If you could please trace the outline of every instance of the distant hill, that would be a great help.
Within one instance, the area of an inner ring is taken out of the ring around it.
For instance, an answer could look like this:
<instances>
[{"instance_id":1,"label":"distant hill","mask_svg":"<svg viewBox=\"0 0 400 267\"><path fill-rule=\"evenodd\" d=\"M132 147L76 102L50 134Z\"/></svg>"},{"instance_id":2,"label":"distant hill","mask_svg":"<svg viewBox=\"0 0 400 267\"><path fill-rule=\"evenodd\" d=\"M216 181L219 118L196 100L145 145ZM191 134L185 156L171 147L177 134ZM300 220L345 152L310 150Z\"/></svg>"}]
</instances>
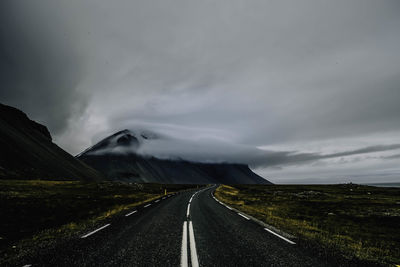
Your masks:
<instances>
[{"instance_id":1,"label":"distant hill","mask_svg":"<svg viewBox=\"0 0 400 267\"><path fill-rule=\"evenodd\" d=\"M25 113L15 108L6 105L0 104L0 179L32 179L55 180L97 180L102 179L102 175L98 172L75 158L69 154L52 142L52 138L47 128L43 125L29 119Z\"/></svg>"},{"instance_id":2,"label":"distant hill","mask_svg":"<svg viewBox=\"0 0 400 267\"><path fill-rule=\"evenodd\" d=\"M240 164L220 163L207 163L191 162L180 159L159 159L155 157L141 155L136 151L146 142L152 142L157 139L162 138L159 134L148 131L137 131L123 130L108 137L78 155L76 157L101 172L110 180L137 182L196 184L216 183L227 184L270 184L270 182L251 171L247 165Z\"/></svg>"}]
</instances>

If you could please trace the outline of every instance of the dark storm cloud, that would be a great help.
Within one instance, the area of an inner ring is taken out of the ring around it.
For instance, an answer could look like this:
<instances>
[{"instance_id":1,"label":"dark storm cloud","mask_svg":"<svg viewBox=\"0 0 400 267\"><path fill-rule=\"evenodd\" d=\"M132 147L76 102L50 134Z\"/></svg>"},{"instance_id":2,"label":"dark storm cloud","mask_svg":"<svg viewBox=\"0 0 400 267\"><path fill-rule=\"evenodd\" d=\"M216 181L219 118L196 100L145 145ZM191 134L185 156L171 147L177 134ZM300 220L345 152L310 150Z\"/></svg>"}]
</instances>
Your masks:
<instances>
[{"instance_id":1,"label":"dark storm cloud","mask_svg":"<svg viewBox=\"0 0 400 267\"><path fill-rule=\"evenodd\" d=\"M67 127L67 122L73 112L79 112L84 100L76 87L81 77L81 65L67 21L68 17L64 9L53 1L4 1L0 2L0 102L15 106L23 110L31 117L47 125L54 134L58 134Z\"/></svg>"},{"instance_id":2,"label":"dark storm cloud","mask_svg":"<svg viewBox=\"0 0 400 267\"><path fill-rule=\"evenodd\" d=\"M123 42L131 44L131 48L108 53L119 59L121 52L130 63L124 62L115 81L111 76L102 92L103 97L95 100L97 107L105 107L111 99L119 104L120 108L112 107L109 118L110 128L115 129L129 121L173 124L197 128L214 128L236 133L238 142L255 145L265 145L296 140L325 139L384 131L399 130L400 107L397 103L400 98L399 81L400 58L396 46L400 43L398 11L399 3L392 1L375 2L339 1L332 2L306 1L291 5L277 1L267 2L249 2L233 1L231 6L222 2L214 3L213 8L205 4L186 4L170 6L170 1L156 8L151 4L131 5L124 3L126 10L134 9L134 23L128 31L124 25L128 20L122 11L122 18L113 22L115 35L127 33ZM108 90L111 85L118 93ZM99 47L100 51L106 52L106 47Z\"/></svg>"},{"instance_id":3,"label":"dark storm cloud","mask_svg":"<svg viewBox=\"0 0 400 267\"><path fill-rule=\"evenodd\" d=\"M282 151L297 150L297 155L285 153L272 155L269 162L293 161L310 162L322 155L332 154L323 144L338 139L342 140L340 145L346 147L357 141L356 147L367 147L400 142L400 54L398 50L400 43L400 2L396 0L277 1L196 1L174 0L134 1L79 0L61 1L40 0L34 1L1 1L0 97L2 102L16 106L48 125L55 135L56 142L73 154L80 152L98 139L116 131L141 125L151 125L156 130L168 130L181 137L183 132L222 140L228 144L240 144L258 153L255 147L286 146ZM308 145L316 141L322 145L316 150L308 149ZM250 153L243 153L240 161L249 162ZM303 144L301 149L288 148L293 143ZM310 155L303 151L311 151L317 153Z\"/></svg>"}]
</instances>

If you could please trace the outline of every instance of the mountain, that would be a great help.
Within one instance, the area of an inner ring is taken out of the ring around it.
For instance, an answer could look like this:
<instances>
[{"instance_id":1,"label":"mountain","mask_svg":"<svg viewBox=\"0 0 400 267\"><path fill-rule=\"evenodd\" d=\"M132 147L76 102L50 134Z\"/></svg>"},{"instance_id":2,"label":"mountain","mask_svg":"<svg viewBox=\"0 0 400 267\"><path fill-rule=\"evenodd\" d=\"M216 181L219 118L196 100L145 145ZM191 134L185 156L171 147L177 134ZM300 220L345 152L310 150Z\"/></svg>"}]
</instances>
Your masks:
<instances>
[{"instance_id":1,"label":"mountain","mask_svg":"<svg viewBox=\"0 0 400 267\"><path fill-rule=\"evenodd\" d=\"M270 182L251 171L247 165L226 163L210 163L190 162L178 158L174 159L160 159L153 156L144 156L137 152L145 142L153 142L163 138L163 136L149 131L137 131L123 130L108 137L78 155L77 158L104 174L110 180L138 182L172 183L191 184L221 183L226 184L270 184Z\"/></svg>"},{"instance_id":2,"label":"mountain","mask_svg":"<svg viewBox=\"0 0 400 267\"><path fill-rule=\"evenodd\" d=\"M27 115L18 109L0 103L0 179L32 179L55 180L85 180L89 181L102 179L103 176L98 172L72 156L52 142L52 138L47 128L43 125L29 119Z\"/></svg>"}]
</instances>

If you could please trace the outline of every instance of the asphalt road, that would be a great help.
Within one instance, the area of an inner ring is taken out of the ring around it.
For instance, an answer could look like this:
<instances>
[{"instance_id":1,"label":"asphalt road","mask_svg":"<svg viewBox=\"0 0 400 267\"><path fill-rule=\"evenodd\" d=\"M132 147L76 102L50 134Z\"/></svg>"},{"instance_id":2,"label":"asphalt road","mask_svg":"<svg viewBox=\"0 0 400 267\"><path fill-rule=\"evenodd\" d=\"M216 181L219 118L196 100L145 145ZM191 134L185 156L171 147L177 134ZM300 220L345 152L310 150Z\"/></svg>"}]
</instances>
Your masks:
<instances>
[{"instance_id":1,"label":"asphalt road","mask_svg":"<svg viewBox=\"0 0 400 267\"><path fill-rule=\"evenodd\" d=\"M184 192L158 201L131 211L124 216L89 232L73 241L47 249L38 255L32 255L21 262L21 266L190 266L323 266L327 265L313 256L312 251L307 251L267 231L263 227L231 210L217 202L212 196L215 187L198 191Z\"/></svg>"}]
</instances>

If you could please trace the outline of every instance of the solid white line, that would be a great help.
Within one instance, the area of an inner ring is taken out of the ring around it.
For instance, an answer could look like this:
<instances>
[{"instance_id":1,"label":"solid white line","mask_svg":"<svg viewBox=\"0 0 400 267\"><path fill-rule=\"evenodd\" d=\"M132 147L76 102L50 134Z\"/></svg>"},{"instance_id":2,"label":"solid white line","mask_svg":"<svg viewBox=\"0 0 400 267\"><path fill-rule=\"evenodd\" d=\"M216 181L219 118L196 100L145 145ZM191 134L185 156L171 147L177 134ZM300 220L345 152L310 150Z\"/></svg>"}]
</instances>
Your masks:
<instances>
[{"instance_id":1,"label":"solid white line","mask_svg":"<svg viewBox=\"0 0 400 267\"><path fill-rule=\"evenodd\" d=\"M183 226L182 242L181 251L181 265L182 267L186 267L188 266L188 262L187 245L187 223L188 222L184 221Z\"/></svg>"},{"instance_id":2,"label":"solid white line","mask_svg":"<svg viewBox=\"0 0 400 267\"><path fill-rule=\"evenodd\" d=\"M133 211L125 215L126 217L131 215L137 212L137 210L136 210L134 211Z\"/></svg>"},{"instance_id":3,"label":"solid white line","mask_svg":"<svg viewBox=\"0 0 400 267\"><path fill-rule=\"evenodd\" d=\"M111 225L109 224L107 224L103 226L85 235L81 236L81 238L85 238L103 229Z\"/></svg>"},{"instance_id":4,"label":"solid white line","mask_svg":"<svg viewBox=\"0 0 400 267\"><path fill-rule=\"evenodd\" d=\"M148 204L143 207L146 208L152 205L150 204Z\"/></svg>"},{"instance_id":5,"label":"solid white line","mask_svg":"<svg viewBox=\"0 0 400 267\"><path fill-rule=\"evenodd\" d=\"M224 206L230 210L234 210L232 208L226 205Z\"/></svg>"},{"instance_id":6,"label":"solid white line","mask_svg":"<svg viewBox=\"0 0 400 267\"><path fill-rule=\"evenodd\" d=\"M248 220L249 220L251 219L246 216L240 213L237 214Z\"/></svg>"},{"instance_id":7,"label":"solid white line","mask_svg":"<svg viewBox=\"0 0 400 267\"><path fill-rule=\"evenodd\" d=\"M276 233L272 231L267 228L264 228L264 230L265 230L282 239L291 244L296 244L296 243Z\"/></svg>"},{"instance_id":8,"label":"solid white line","mask_svg":"<svg viewBox=\"0 0 400 267\"><path fill-rule=\"evenodd\" d=\"M190 243L191 259L191 263L192 267L197 267L199 266L197 253L196 246L195 242L194 233L192 222L193 221L189 221L189 237Z\"/></svg>"},{"instance_id":9,"label":"solid white line","mask_svg":"<svg viewBox=\"0 0 400 267\"><path fill-rule=\"evenodd\" d=\"M189 202L187 209L187 215L186 213L187 217L189 217L190 211L190 204Z\"/></svg>"}]
</instances>

